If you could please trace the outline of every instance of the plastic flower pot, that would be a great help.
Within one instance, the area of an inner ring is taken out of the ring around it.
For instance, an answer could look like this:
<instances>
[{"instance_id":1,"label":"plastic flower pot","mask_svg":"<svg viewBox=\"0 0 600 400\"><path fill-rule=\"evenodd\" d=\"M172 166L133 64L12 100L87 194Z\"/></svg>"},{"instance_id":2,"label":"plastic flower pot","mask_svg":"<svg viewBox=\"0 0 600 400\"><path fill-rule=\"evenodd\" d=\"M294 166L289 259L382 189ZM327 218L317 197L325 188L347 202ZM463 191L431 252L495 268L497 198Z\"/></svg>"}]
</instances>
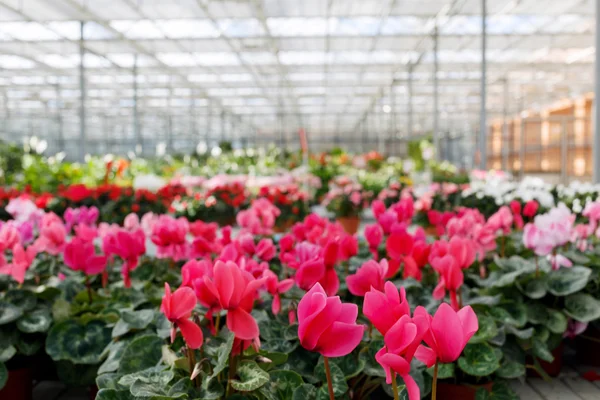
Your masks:
<instances>
[{"instance_id":1,"label":"plastic flower pot","mask_svg":"<svg viewBox=\"0 0 600 400\"><path fill-rule=\"evenodd\" d=\"M551 377L556 377L560 374L563 364L564 342L561 342L552 352L554 359L552 362L548 362L538 359L539 364L545 373ZM527 369L527 376L532 377L541 377L536 371L535 369ZM534 363L529 357L526 363Z\"/></svg>"},{"instance_id":2,"label":"plastic flower pot","mask_svg":"<svg viewBox=\"0 0 600 400\"><path fill-rule=\"evenodd\" d=\"M440 381L439 380L437 390L437 400L474 400L477 392L481 387L490 392L492 391L493 381L483 385L463 385Z\"/></svg>"},{"instance_id":3,"label":"plastic flower pot","mask_svg":"<svg viewBox=\"0 0 600 400\"><path fill-rule=\"evenodd\" d=\"M575 338L576 354L576 358L578 364L600 367L600 330L591 325L580 335Z\"/></svg>"},{"instance_id":4,"label":"plastic flower pot","mask_svg":"<svg viewBox=\"0 0 600 400\"><path fill-rule=\"evenodd\" d=\"M357 215L356 217L338 217L337 220L342 226L347 233L353 235L358 232L358 230L360 223L360 219Z\"/></svg>"},{"instance_id":5,"label":"plastic flower pot","mask_svg":"<svg viewBox=\"0 0 600 400\"><path fill-rule=\"evenodd\" d=\"M21 400L32 400L32 390L33 386L32 381L32 372L30 368L19 368L21 369L10 370L7 382L3 389L0 390L0 399Z\"/></svg>"}]
</instances>

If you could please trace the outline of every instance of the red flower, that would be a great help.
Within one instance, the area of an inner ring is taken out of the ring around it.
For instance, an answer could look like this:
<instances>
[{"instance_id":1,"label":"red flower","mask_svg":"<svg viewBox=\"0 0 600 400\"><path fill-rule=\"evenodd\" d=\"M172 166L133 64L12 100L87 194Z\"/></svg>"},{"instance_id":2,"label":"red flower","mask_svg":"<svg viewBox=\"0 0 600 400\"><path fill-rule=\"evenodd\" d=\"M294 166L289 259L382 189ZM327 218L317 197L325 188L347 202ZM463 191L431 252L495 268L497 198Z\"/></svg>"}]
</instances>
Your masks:
<instances>
[{"instance_id":1,"label":"red flower","mask_svg":"<svg viewBox=\"0 0 600 400\"><path fill-rule=\"evenodd\" d=\"M167 318L173 325L171 333L171 341L175 341L176 328L179 328L187 345L193 349L198 349L202 344L204 338L200 327L189 319L196 304L196 298L192 289L188 287L181 287L172 294L169 284L165 282L165 294L162 300L161 310Z\"/></svg>"}]
</instances>

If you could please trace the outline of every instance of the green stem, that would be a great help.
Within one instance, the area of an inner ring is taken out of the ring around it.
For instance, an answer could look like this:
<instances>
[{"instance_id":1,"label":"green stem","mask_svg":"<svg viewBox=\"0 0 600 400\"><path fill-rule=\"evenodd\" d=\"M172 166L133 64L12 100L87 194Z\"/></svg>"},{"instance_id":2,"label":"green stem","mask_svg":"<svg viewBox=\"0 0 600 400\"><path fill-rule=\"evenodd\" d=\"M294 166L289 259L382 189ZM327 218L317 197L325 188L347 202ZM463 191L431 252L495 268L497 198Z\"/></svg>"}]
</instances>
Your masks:
<instances>
[{"instance_id":1,"label":"green stem","mask_svg":"<svg viewBox=\"0 0 600 400\"><path fill-rule=\"evenodd\" d=\"M327 379L328 389L330 400L335 400L335 398L333 390L331 374L328 358L324 356L324 363L326 374Z\"/></svg>"},{"instance_id":2,"label":"green stem","mask_svg":"<svg viewBox=\"0 0 600 400\"><path fill-rule=\"evenodd\" d=\"M396 374L392 369L391 373L392 379L392 386L394 398L394 400L399 400L398 389L396 379Z\"/></svg>"},{"instance_id":3,"label":"green stem","mask_svg":"<svg viewBox=\"0 0 600 400\"><path fill-rule=\"evenodd\" d=\"M89 279L89 275L86 275L85 278L85 284L87 288L89 304L92 304L92 294L91 285Z\"/></svg>"},{"instance_id":4,"label":"green stem","mask_svg":"<svg viewBox=\"0 0 600 400\"><path fill-rule=\"evenodd\" d=\"M187 349L188 357L188 361L190 373L190 377L193 374L196 362L195 359L195 355L194 350L188 347ZM197 378L193 381L194 386L198 387L199 385L199 377L195 377Z\"/></svg>"},{"instance_id":5,"label":"green stem","mask_svg":"<svg viewBox=\"0 0 600 400\"><path fill-rule=\"evenodd\" d=\"M219 331L220 319L220 312L218 312L216 316L215 331L217 335Z\"/></svg>"},{"instance_id":6,"label":"green stem","mask_svg":"<svg viewBox=\"0 0 600 400\"><path fill-rule=\"evenodd\" d=\"M433 377L432 386L432 395L431 400L436 400L437 387L438 369L439 365L437 360L436 360Z\"/></svg>"}]
</instances>

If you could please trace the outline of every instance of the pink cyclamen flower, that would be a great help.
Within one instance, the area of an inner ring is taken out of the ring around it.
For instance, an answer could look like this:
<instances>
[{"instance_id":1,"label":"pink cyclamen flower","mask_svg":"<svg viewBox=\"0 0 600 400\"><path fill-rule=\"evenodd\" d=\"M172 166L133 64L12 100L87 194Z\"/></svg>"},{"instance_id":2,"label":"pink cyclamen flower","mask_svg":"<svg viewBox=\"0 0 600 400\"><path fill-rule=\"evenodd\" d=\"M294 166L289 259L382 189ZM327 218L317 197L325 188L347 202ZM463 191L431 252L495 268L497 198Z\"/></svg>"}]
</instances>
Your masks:
<instances>
[{"instance_id":1,"label":"pink cyclamen flower","mask_svg":"<svg viewBox=\"0 0 600 400\"><path fill-rule=\"evenodd\" d=\"M67 233L64 224L59 221L50 221L47 225L43 225L40 230L40 235L35 243L36 248L41 252L46 252L52 255L58 255L63 251L66 245L66 239Z\"/></svg>"},{"instance_id":2,"label":"pink cyclamen flower","mask_svg":"<svg viewBox=\"0 0 600 400\"><path fill-rule=\"evenodd\" d=\"M279 281L277 275L272 271L267 269L263 273L263 277L266 278L265 285L268 292L273 296L272 307L272 312L276 315L280 312L281 308L281 300L280 295L288 291L293 287L294 283L293 279L286 279Z\"/></svg>"},{"instance_id":3,"label":"pink cyclamen flower","mask_svg":"<svg viewBox=\"0 0 600 400\"><path fill-rule=\"evenodd\" d=\"M384 336L391 327L404 315L410 314L410 307L407 301L405 288L401 287L399 292L393 283L389 281L385 283L383 292L376 289L372 289L365 294L363 305L363 313L371 322L376 329Z\"/></svg>"},{"instance_id":4,"label":"pink cyclamen flower","mask_svg":"<svg viewBox=\"0 0 600 400\"><path fill-rule=\"evenodd\" d=\"M188 221L184 218L180 218L176 219L167 215L161 215L154 224L152 230L151 240L157 247L157 258L171 258L176 261L185 260L188 256L189 245L186 240L186 236L188 232Z\"/></svg>"},{"instance_id":5,"label":"pink cyclamen flower","mask_svg":"<svg viewBox=\"0 0 600 400\"><path fill-rule=\"evenodd\" d=\"M549 235L545 235L543 231L536 226L534 223L529 223L525 225L523 233L523 242L526 248L533 250L536 255L540 256L544 256L549 255L552 251L554 247L554 243Z\"/></svg>"},{"instance_id":6,"label":"pink cyclamen flower","mask_svg":"<svg viewBox=\"0 0 600 400\"><path fill-rule=\"evenodd\" d=\"M123 259L123 263L121 271L124 281L125 287L131 287L130 272L138 267L139 258L145 254L146 250L145 244L146 238L143 231L141 229L131 232L124 229L120 229L104 237L103 242L103 248L106 254L113 254L118 256Z\"/></svg>"},{"instance_id":7,"label":"pink cyclamen flower","mask_svg":"<svg viewBox=\"0 0 600 400\"><path fill-rule=\"evenodd\" d=\"M311 290L304 295L298 305L298 320L299 324L298 333L301 345L309 351L317 352L326 357L342 357L352 352L360 343L364 334L365 326L356 324L358 312L358 306L354 304L342 303L339 296L328 297L321 285L316 283Z\"/></svg>"},{"instance_id":8,"label":"pink cyclamen flower","mask_svg":"<svg viewBox=\"0 0 600 400\"><path fill-rule=\"evenodd\" d=\"M536 214L538 210L539 206L538 202L534 200L530 200L530 201L526 203L523 209L523 216L529 218L533 218Z\"/></svg>"},{"instance_id":9,"label":"pink cyclamen flower","mask_svg":"<svg viewBox=\"0 0 600 400\"><path fill-rule=\"evenodd\" d=\"M442 303L432 318L424 308L420 306L415 309L414 318L424 318L428 324L428 328L423 338L428 347L420 345L417 350L415 356L429 367L433 366L436 362L449 363L456 361L464 349L469 340L478 331L478 320L476 314L469 305L456 312L448 303Z\"/></svg>"},{"instance_id":10,"label":"pink cyclamen flower","mask_svg":"<svg viewBox=\"0 0 600 400\"><path fill-rule=\"evenodd\" d=\"M198 325L189 319L196 304L196 298L192 289L188 287L181 287L172 294L169 284L165 282L165 294L162 300L161 310L166 317L173 325L171 332L171 341L175 341L176 329L179 328L185 341L190 348L195 349L200 348L203 342L203 335L202 331Z\"/></svg>"},{"instance_id":11,"label":"pink cyclamen flower","mask_svg":"<svg viewBox=\"0 0 600 400\"><path fill-rule=\"evenodd\" d=\"M105 269L107 260L106 256L98 255L95 252L94 244L79 238L74 238L71 242L66 245L64 252L64 261L67 266L76 271L81 271L88 275L95 275L100 273Z\"/></svg>"},{"instance_id":12,"label":"pink cyclamen flower","mask_svg":"<svg viewBox=\"0 0 600 400\"><path fill-rule=\"evenodd\" d=\"M569 319L567 329L562 336L571 339L573 339L578 336L584 332L585 332L588 327L588 323L586 322L581 322L573 319Z\"/></svg>"},{"instance_id":13,"label":"pink cyclamen flower","mask_svg":"<svg viewBox=\"0 0 600 400\"><path fill-rule=\"evenodd\" d=\"M452 307L457 310L459 307L457 296L458 291L462 285L464 280L464 274L456 261L451 255L447 255L435 260L432 264L433 268L439 273L439 280L437 285L433 292L434 299L440 300L444 298L447 290L449 290Z\"/></svg>"},{"instance_id":14,"label":"pink cyclamen flower","mask_svg":"<svg viewBox=\"0 0 600 400\"><path fill-rule=\"evenodd\" d=\"M501 231L506 235L506 234L510 233L514 218L510 208L506 206L502 206L501 208L488 219L487 224L491 227L494 232Z\"/></svg>"},{"instance_id":15,"label":"pink cyclamen flower","mask_svg":"<svg viewBox=\"0 0 600 400\"><path fill-rule=\"evenodd\" d=\"M367 261L359 268L355 274L347 276L346 280L349 291L356 296L363 296L373 288L380 291L383 291L385 282L385 277L388 270L388 263L386 259L383 259L379 262L372 260Z\"/></svg>"},{"instance_id":16,"label":"pink cyclamen flower","mask_svg":"<svg viewBox=\"0 0 600 400\"><path fill-rule=\"evenodd\" d=\"M9 275L17 282L21 284L25 281L25 274L31 265L37 254L37 250L34 246L30 246L25 250L20 243L16 243L12 249L12 253L13 255L11 263L6 263L3 255L0 255L0 274Z\"/></svg>"},{"instance_id":17,"label":"pink cyclamen flower","mask_svg":"<svg viewBox=\"0 0 600 400\"><path fill-rule=\"evenodd\" d=\"M16 244L21 242L21 238L18 230L16 226L11 222L3 223L0 229L0 252L3 252L9 249L12 249Z\"/></svg>"},{"instance_id":18,"label":"pink cyclamen flower","mask_svg":"<svg viewBox=\"0 0 600 400\"><path fill-rule=\"evenodd\" d=\"M221 308L227 310L227 326L239 339L246 340L253 340L259 337L259 333L258 325L250 313L252 310L256 296L257 289L264 285L265 279L256 279L249 273L241 269L238 265L231 261L224 262L218 261L214 264L213 277L212 279L206 276L203 279L205 286L219 301Z\"/></svg>"},{"instance_id":19,"label":"pink cyclamen flower","mask_svg":"<svg viewBox=\"0 0 600 400\"><path fill-rule=\"evenodd\" d=\"M256 246L256 250L255 255L263 261L269 261L275 257L276 253L276 248L273 243L272 239L265 238L260 240Z\"/></svg>"},{"instance_id":20,"label":"pink cyclamen flower","mask_svg":"<svg viewBox=\"0 0 600 400\"><path fill-rule=\"evenodd\" d=\"M392 384L392 373L396 373L401 376L405 383L408 394L409 400L420 400L420 388L410 375L410 364L425 335L429 328L427 319L422 316L417 316L412 320L409 315L403 315L388 331L384 338L385 345L375 356L376 361L383 367L386 374L386 383Z\"/></svg>"}]
</instances>

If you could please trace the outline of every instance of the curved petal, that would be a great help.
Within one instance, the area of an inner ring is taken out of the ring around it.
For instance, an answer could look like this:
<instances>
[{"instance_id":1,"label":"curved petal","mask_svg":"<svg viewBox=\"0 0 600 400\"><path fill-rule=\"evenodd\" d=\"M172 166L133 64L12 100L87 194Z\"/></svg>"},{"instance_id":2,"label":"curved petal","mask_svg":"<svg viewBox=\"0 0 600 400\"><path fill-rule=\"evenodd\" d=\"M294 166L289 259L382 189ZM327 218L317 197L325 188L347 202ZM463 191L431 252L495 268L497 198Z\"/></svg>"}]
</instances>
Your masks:
<instances>
[{"instance_id":1,"label":"curved petal","mask_svg":"<svg viewBox=\"0 0 600 400\"><path fill-rule=\"evenodd\" d=\"M461 322L456 312L446 303L442 303L435 314L431 323L431 330L437 344L438 357L442 363L447 363L456 361L464 348L463 337L464 337Z\"/></svg>"},{"instance_id":2,"label":"curved petal","mask_svg":"<svg viewBox=\"0 0 600 400\"><path fill-rule=\"evenodd\" d=\"M415 357L420 361L424 363L428 368L432 367L436 362L437 356L434 350L430 348L423 345L420 345L417 349L415 353Z\"/></svg>"},{"instance_id":3,"label":"curved petal","mask_svg":"<svg viewBox=\"0 0 600 400\"><path fill-rule=\"evenodd\" d=\"M478 330L478 319L475 313L470 306L466 306L459 310L457 314L462 326L463 330L463 337L465 345L470 339Z\"/></svg>"},{"instance_id":4,"label":"curved petal","mask_svg":"<svg viewBox=\"0 0 600 400\"><path fill-rule=\"evenodd\" d=\"M324 306L321 311L312 313L303 321L299 321L299 328L298 333L302 346L308 350L313 350L317 346L321 336L338 318L342 309L342 305L340 299L337 297L327 297L325 306Z\"/></svg>"},{"instance_id":5,"label":"curved petal","mask_svg":"<svg viewBox=\"0 0 600 400\"><path fill-rule=\"evenodd\" d=\"M193 349L197 349L201 347L203 343L203 334L201 328L196 324L190 320L186 319L181 319L177 321L177 325L179 328L188 346Z\"/></svg>"},{"instance_id":6,"label":"curved petal","mask_svg":"<svg viewBox=\"0 0 600 400\"><path fill-rule=\"evenodd\" d=\"M259 329L257 324L253 317L246 311L240 308L236 308L228 311L227 316L227 327L234 333L236 337L242 340L251 340L259 336Z\"/></svg>"},{"instance_id":7,"label":"curved petal","mask_svg":"<svg viewBox=\"0 0 600 400\"><path fill-rule=\"evenodd\" d=\"M320 336L316 350L324 356L327 357L342 357L352 352L360 343L363 337L365 326L363 325L349 324L336 321Z\"/></svg>"},{"instance_id":8,"label":"curved petal","mask_svg":"<svg viewBox=\"0 0 600 400\"><path fill-rule=\"evenodd\" d=\"M171 320L176 320L189 317L196 304L197 299L194 292L191 288L187 287L180 287L172 294L171 299L171 315L169 316Z\"/></svg>"},{"instance_id":9,"label":"curved petal","mask_svg":"<svg viewBox=\"0 0 600 400\"><path fill-rule=\"evenodd\" d=\"M409 400L419 400L421 399L420 390L419 386L417 384L410 374L403 374L402 377L405 383L409 398Z\"/></svg>"},{"instance_id":10,"label":"curved petal","mask_svg":"<svg viewBox=\"0 0 600 400\"><path fill-rule=\"evenodd\" d=\"M232 278L229 265L221 261L216 261L214 268L214 286L218 292L220 301L223 308L228 308L232 296L234 291L234 282Z\"/></svg>"}]
</instances>

